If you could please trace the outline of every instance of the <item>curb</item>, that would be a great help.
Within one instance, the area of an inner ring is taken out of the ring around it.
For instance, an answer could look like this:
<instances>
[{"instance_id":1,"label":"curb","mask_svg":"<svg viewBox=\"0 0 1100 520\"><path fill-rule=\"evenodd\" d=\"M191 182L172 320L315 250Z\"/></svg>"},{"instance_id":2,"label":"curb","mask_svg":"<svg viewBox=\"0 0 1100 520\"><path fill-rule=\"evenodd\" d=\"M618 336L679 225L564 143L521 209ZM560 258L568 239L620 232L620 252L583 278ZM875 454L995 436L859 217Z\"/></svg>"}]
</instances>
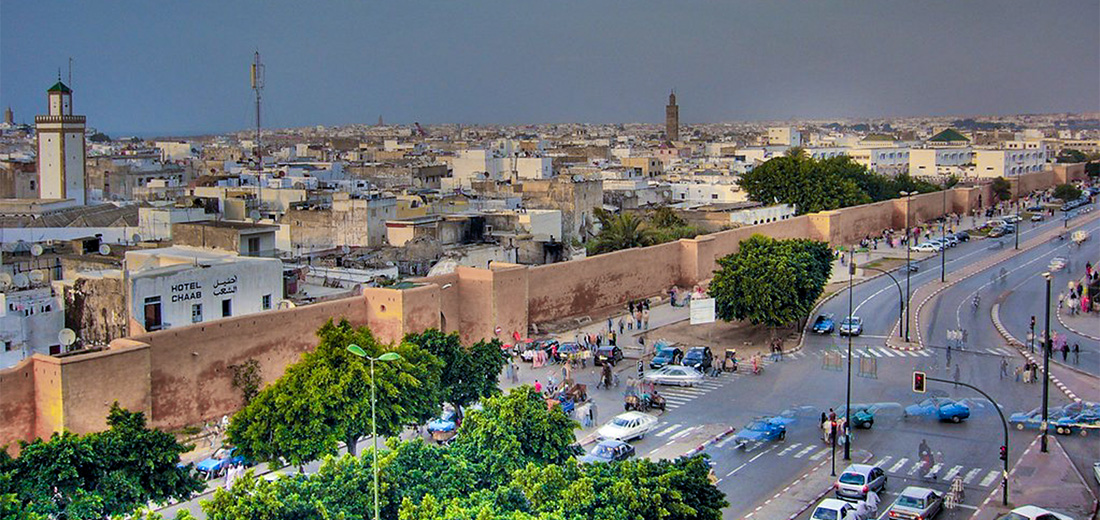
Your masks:
<instances>
[{"instance_id":1,"label":"curb","mask_svg":"<svg viewBox=\"0 0 1100 520\"><path fill-rule=\"evenodd\" d=\"M1062 308L1057 308L1055 312L1056 317L1059 323L1066 329L1076 334L1089 339L1096 341L1100 341L1100 337L1095 337L1077 330L1073 328L1066 324L1062 317ZM1085 277L1081 277L1078 281L1078 283L1083 283L1080 281L1085 279Z\"/></svg>"},{"instance_id":2,"label":"curb","mask_svg":"<svg viewBox=\"0 0 1100 520\"><path fill-rule=\"evenodd\" d=\"M766 505L788 491L792 487L796 485L803 480L809 478L810 474L822 468L830 460L826 459L789 484L784 488L744 517L746 520L750 518L758 512ZM833 486L829 486L818 494L804 506L796 512L788 516L786 520L793 520L812 507L831 491L833 490ZM874 457L869 451L867 455L861 463L866 463Z\"/></svg>"},{"instance_id":3,"label":"curb","mask_svg":"<svg viewBox=\"0 0 1100 520\"><path fill-rule=\"evenodd\" d=\"M735 431L735 428L729 427L727 430L702 443L695 448L687 452L684 456L689 457L699 454L708 447L713 444L727 437Z\"/></svg>"},{"instance_id":4,"label":"curb","mask_svg":"<svg viewBox=\"0 0 1100 520\"><path fill-rule=\"evenodd\" d=\"M1024 357L1030 362L1034 364L1038 364L1038 362L1032 354L1026 349L1026 345L1018 340L1005 329L999 317L1000 303L995 303L991 310L991 318L995 327L1002 337ZM1052 374L1046 374L1054 385L1060 389L1067 397L1076 402L1080 403L1082 400L1055 376Z\"/></svg>"}]
</instances>

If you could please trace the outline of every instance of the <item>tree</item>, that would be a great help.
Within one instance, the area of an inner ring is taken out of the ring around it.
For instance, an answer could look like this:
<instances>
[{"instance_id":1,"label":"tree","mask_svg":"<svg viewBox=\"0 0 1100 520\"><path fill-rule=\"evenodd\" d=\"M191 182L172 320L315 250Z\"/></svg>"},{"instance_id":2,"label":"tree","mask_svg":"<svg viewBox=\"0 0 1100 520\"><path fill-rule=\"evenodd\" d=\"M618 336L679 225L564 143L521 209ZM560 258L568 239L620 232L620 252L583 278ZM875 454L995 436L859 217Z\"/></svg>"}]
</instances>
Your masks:
<instances>
[{"instance_id":1,"label":"tree","mask_svg":"<svg viewBox=\"0 0 1100 520\"><path fill-rule=\"evenodd\" d=\"M673 228L687 226L687 222L681 217L671 208L664 206L654 211L650 218L650 223L654 226L660 228Z\"/></svg>"},{"instance_id":2,"label":"tree","mask_svg":"<svg viewBox=\"0 0 1100 520\"><path fill-rule=\"evenodd\" d=\"M498 381L500 372L509 359L499 340L481 341L469 346L463 346L457 333L446 334L435 328L419 334L410 334L405 337L405 342L418 346L442 361L443 366L439 382L442 400L454 405L458 410L460 415L463 408L479 400L499 393Z\"/></svg>"},{"instance_id":3,"label":"tree","mask_svg":"<svg viewBox=\"0 0 1100 520\"><path fill-rule=\"evenodd\" d=\"M1056 158L1057 163L1077 163L1086 162L1088 158L1086 154L1078 150L1072 149L1062 149Z\"/></svg>"},{"instance_id":4,"label":"tree","mask_svg":"<svg viewBox=\"0 0 1100 520\"><path fill-rule=\"evenodd\" d=\"M242 454L258 461L275 462L282 460L299 467L326 454L335 453L338 441L344 441L349 451L354 454L357 441L371 432L371 378L369 362L347 351L347 345L357 344L370 356L375 358L388 351L396 352L403 358L399 361L376 363L377 429L380 436L395 436L405 425L420 424L435 414L440 404L439 378L443 367L439 359L417 346L406 343L391 347L379 344L366 327L354 328L345 320L335 325L331 320L318 330L320 341L315 350L304 355L301 361L288 367L285 374L258 394L255 399L233 416L227 438L241 450Z\"/></svg>"},{"instance_id":5,"label":"tree","mask_svg":"<svg viewBox=\"0 0 1100 520\"><path fill-rule=\"evenodd\" d=\"M262 383L261 368L259 363L255 358L251 358L241 364L230 365L227 367L233 371L232 385L242 392L243 401L247 405L258 394L260 386Z\"/></svg>"},{"instance_id":6,"label":"tree","mask_svg":"<svg viewBox=\"0 0 1100 520\"><path fill-rule=\"evenodd\" d=\"M543 397L530 386L525 385L514 389L506 395L492 397L486 400L482 410L471 412L464 421L452 446L468 461L477 464L482 468L481 483L499 482L512 472L530 463L541 464L560 463L576 453L572 447L575 440L573 431L578 425L561 411L560 407L548 408Z\"/></svg>"},{"instance_id":7,"label":"tree","mask_svg":"<svg viewBox=\"0 0 1100 520\"><path fill-rule=\"evenodd\" d=\"M862 191L850 173L861 167L857 163L838 160L817 161L802 154L774 158L756 167L741 177L739 184L751 200L765 204L785 203L795 206L798 214L812 213L871 202L871 197Z\"/></svg>"},{"instance_id":8,"label":"tree","mask_svg":"<svg viewBox=\"0 0 1100 520\"><path fill-rule=\"evenodd\" d=\"M101 132L97 132L89 137L88 140L95 143L99 143L110 142L111 138L106 134Z\"/></svg>"},{"instance_id":9,"label":"tree","mask_svg":"<svg viewBox=\"0 0 1100 520\"><path fill-rule=\"evenodd\" d=\"M996 177L991 183L991 191L996 198L1001 201L1006 201L1011 199L1012 191L1011 183L1002 177Z\"/></svg>"},{"instance_id":10,"label":"tree","mask_svg":"<svg viewBox=\"0 0 1100 520\"><path fill-rule=\"evenodd\" d=\"M624 249L649 246L656 243L654 233L644 221L635 214L629 213L614 215L602 210L597 210L596 215L601 225L601 232L588 244L589 252L593 254L599 254Z\"/></svg>"},{"instance_id":11,"label":"tree","mask_svg":"<svg viewBox=\"0 0 1100 520\"><path fill-rule=\"evenodd\" d=\"M22 443L19 458L0 457L0 512L14 509L9 499L14 496L17 503L25 504L18 518L31 518L44 516L74 519L97 519L116 515L123 516L150 502L162 503L170 499L186 499L203 488L202 482L190 475L190 467L178 467L180 455L192 448L179 443L168 433L147 428L144 413L124 410L116 402L112 405L107 420L109 430L81 436L69 432L55 433L48 442L38 439L30 443Z\"/></svg>"},{"instance_id":12,"label":"tree","mask_svg":"<svg viewBox=\"0 0 1100 520\"><path fill-rule=\"evenodd\" d=\"M823 242L801 239L777 240L761 235L754 235L741 243L738 253L718 259L719 269L715 274L709 288L709 294L715 298L717 316L725 320L748 320L754 324L764 324L774 328L807 317L816 301L822 293L831 273L833 256L829 246Z\"/></svg>"},{"instance_id":13,"label":"tree","mask_svg":"<svg viewBox=\"0 0 1100 520\"><path fill-rule=\"evenodd\" d=\"M1071 184L1060 184L1055 187L1053 194L1054 197L1065 202L1081 198L1082 194L1082 190Z\"/></svg>"}]
</instances>

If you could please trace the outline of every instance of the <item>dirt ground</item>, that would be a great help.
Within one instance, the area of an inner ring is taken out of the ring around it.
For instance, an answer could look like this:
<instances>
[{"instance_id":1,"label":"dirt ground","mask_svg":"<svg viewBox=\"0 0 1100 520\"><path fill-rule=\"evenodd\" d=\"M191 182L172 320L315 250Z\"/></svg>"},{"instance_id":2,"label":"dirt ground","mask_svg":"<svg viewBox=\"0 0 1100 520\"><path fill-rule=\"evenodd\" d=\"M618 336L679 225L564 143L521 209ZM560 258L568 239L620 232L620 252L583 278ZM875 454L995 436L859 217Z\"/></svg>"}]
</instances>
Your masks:
<instances>
[{"instance_id":1,"label":"dirt ground","mask_svg":"<svg viewBox=\"0 0 1100 520\"><path fill-rule=\"evenodd\" d=\"M692 325L687 320L650 330L646 335L646 342L651 345L662 339L688 347L696 345L709 345L715 353L721 356L726 348L737 348L738 358L760 352L766 355L770 353L769 343L771 331L767 326L754 326L747 322L728 323L720 320L710 324ZM776 335L784 339L784 351L789 350L798 345L798 327L776 328Z\"/></svg>"}]
</instances>

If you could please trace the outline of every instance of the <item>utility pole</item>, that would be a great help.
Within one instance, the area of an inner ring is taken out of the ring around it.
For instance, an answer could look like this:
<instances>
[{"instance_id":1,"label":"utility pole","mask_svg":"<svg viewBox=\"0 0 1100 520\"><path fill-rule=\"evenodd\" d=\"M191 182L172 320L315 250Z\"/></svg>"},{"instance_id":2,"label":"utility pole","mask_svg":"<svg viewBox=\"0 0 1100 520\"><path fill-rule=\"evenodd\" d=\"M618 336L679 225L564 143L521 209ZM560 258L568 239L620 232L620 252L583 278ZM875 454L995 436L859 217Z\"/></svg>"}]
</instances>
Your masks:
<instances>
[{"instance_id":1,"label":"utility pole","mask_svg":"<svg viewBox=\"0 0 1100 520\"><path fill-rule=\"evenodd\" d=\"M941 227L941 236L943 243L940 255L941 257L941 283L945 283L945 270L946 272L945 261L946 253L948 246L946 240L947 214L946 209L946 196L947 190L945 181L942 191L943 195L943 221Z\"/></svg>"},{"instance_id":2,"label":"utility pole","mask_svg":"<svg viewBox=\"0 0 1100 520\"><path fill-rule=\"evenodd\" d=\"M910 211L910 204L912 192L907 192L903 191L899 194L906 197L905 212L905 237L906 257L907 261L906 268L905 309L904 337L907 344L910 340L910 328L909 324L910 320L909 299L910 295L911 255L911 247L909 215Z\"/></svg>"},{"instance_id":3,"label":"utility pole","mask_svg":"<svg viewBox=\"0 0 1100 520\"><path fill-rule=\"evenodd\" d=\"M1015 204L1015 214L1016 216L1014 224L1014 233L1015 249L1019 251L1019 237L1021 230L1019 211L1019 191L1020 177L1017 176L1015 184L1015 190L1016 194L1014 202Z\"/></svg>"},{"instance_id":4,"label":"utility pole","mask_svg":"<svg viewBox=\"0 0 1100 520\"><path fill-rule=\"evenodd\" d=\"M257 195L257 210L262 202L263 166L263 159L261 125L261 113L262 91L264 84L264 67L261 62L258 50L254 54L254 61L250 68L250 73L251 87L255 95L255 99L256 153L258 194Z\"/></svg>"},{"instance_id":5,"label":"utility pole","mask_svg":"<svg viewBox=\"0 0 1100 520\"><path fill-rule=\"evenodd\" d=\"M1052 274L1045 271L1042 275L1046 282L1044 342L1042 346L1044 363L1043 370L1042 415L1041 427L1042 431L1041 436L1041 453L1048 453L1047 431L1048 429L1048 411L1049 383L1050 379L1049 374L1049 360L1052 347L1050 326L1051 292Z\"/></svg>"},{"instance_id":6,"label":"utility pole","mask_svg":"<svg viewBox=\"0 0 1100 520\"><path fill-rule=\"evenodd\" d=\"M844 455L844 460L850 460L850 446L851 442L850 429L851 383L852 353L852 338L854 331L849 329L847 344L848 367L846 382L846 398L844 432L845 436ZM849 326L851 327L855 325L853 321L853 278L855 270L854 255L854 246L853 246L848 270L849 278L849 286L848 291L849 297L848 316Z\"/></svg>"}]
</instances>

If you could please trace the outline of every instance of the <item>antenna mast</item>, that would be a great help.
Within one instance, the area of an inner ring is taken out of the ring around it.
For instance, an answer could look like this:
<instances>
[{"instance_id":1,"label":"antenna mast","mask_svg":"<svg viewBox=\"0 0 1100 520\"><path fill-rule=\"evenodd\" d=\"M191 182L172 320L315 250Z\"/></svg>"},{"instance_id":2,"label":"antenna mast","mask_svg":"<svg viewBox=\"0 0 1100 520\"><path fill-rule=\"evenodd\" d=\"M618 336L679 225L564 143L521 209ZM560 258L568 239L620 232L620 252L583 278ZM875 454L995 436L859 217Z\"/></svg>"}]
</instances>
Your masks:
<instances>
[{"instance_id":1,"label":"antenna mast","mask_svg":"<svg viewBox=\"0 0 1100 520\"><path fill-rule=\"evenodd\" d=\"M263 157L261 135L261 110L262 90L264 86L264 67L261 62L258 50L254 54L254 61L251 65L250 72L251 87L255 94L255 100L256 150L258 193L257 210L262 202L262 185Z\"/></svg>"}]
</instances>

